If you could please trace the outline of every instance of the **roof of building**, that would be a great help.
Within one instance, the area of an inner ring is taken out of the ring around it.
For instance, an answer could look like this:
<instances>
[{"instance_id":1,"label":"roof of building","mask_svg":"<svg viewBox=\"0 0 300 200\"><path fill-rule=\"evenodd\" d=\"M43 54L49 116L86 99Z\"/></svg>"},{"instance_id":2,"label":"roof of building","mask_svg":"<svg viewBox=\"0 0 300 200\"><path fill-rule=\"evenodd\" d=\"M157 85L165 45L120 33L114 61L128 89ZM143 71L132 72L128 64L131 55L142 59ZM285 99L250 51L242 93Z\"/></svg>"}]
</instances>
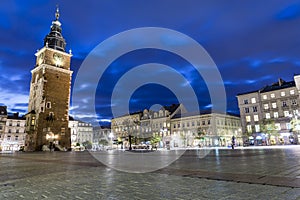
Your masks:
<instances>
[{"instance_id":1,"label":"roof of building","mask_svg":"<svg viewBox=\"0 0 300 200\"><path fill-rule=\"evenodd\" d=\"M269 86L269 85L266 86L259 91L260 93L267 92L271 91L278 90L291 87L295 87L295 82L293 81L285 82L284 80L280 79L279 81Z\"/></svg>"},{"instance_id":2,"label":"roof of building","mask_svg":"<svg viewBox=\"0 0 300 200\"><path fill-rule=\"evenodd\" d=\"M94 130L98 130L107 129L111 129L111 126L110 125L106 125L104 126L97 126L93 127Z\"/></svg>"},{"instance_id":3,"label":"roof of building","mask_svg":"<svg viewBox=\"0 0 300 200\"><path fill-rule=\"evenodd\" d=\"M278 82L276 82L271 85L267 85L264 87L258 90L251 91L249 92L241 93L237 94L237 96L253 93L257 93L257 92L261 93L273 91L287 88L291 87L295 87L295 81L291 81L287 82L280 78L279 77Z\"/></svg>"},{"instance_id":4,"label":"roof of building","mask_svg":"<svg viewBox=\"0 0 300 200\"><path fill-rule=\"evenodd\" d=\"M169 106L163 106L164 109L169 111L171 114L177 110L177 108L181 105L179 104L173 104Z\"/></svg>"},{"instance_id":5,"label":"roof of building","mask_svg":"<svg viewBox=\"0 0 300 200\"><path fill-rule=\"evenodd\" d=\"M128 116L139 114L142 115L143 113L143 111L135 111L137 112L132 112L128 114L126 114L116 117L115 117L111 119L119 118L123 117Z\"/></svg>"},{"instance_id":6,"label":"roof of building","mask_svg":"<svg viewBox=\"0 0 300 200\"><path fill-rule=\"evenodd\" d=\"M25 120L26 119L25 116L19 116L19 115L18 111L17 113L8 114L8 117L6 118L11 119Z\"/></svg>"},{"instance_id":7,"label":"roof of building","mask_svg":"<svg viewBox=\"0 0 300 200\"><path fill-rule=\"evenodd\" d=\"M240 117L240 115L234 113L226 112L226 113L218 111L206 110L201 110L199 114L199 112L189 112L180 114L180 113L173 116L172 119L180 118L185 117L195 116L199 115L202 116L200 115L213 114L211 113L216 114L223 114L231 116Z\"/></svg>"},{"instance_id":8,"label":"roof of building","mask_svg":"<svg viewBox=\"0 0 300 200\"><path fill-rule=\"evenodd\" d=\"M238 93L237 96L249 94L254 93L256 93L260 90L254 90L252 91L245 92L241 93Z\"/></svg>"},{"instance_id":9,"label":"roof of building","mask_svg":"<svg viewBox=\"0 0 300 200\"><path fill-rule=\"evenodd\" d=\"M7 106L0 106L0 115L7 115Z\"/></svg>"}]
</instances>

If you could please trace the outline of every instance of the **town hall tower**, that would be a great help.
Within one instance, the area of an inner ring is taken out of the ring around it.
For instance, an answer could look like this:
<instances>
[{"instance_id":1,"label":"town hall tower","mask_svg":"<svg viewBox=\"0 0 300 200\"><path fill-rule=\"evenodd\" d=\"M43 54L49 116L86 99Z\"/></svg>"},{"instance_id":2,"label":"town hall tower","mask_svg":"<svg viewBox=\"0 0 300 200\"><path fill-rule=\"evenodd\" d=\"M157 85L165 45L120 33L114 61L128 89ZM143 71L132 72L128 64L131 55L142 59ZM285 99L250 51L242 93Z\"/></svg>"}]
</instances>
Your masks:
<instances>
[{"instance_id":1,"label":"town hall tower","mask_svg":"<svg viewBox=\"0 0 300 200\"><path fill-rule=\"evenodd\" d=\"M44 39L44 47L36 52L36 63L34 68L31 72L32 76L30 84L30 94L29 99L28 112L26 115L26 130L27 134L25 144L25 151L35 151L55 147L61 150L64 149L70 149L71 145L70 135L70 131L68 127L71 84L72 71L70 70L71 52L67 53L65 49L66 45L65 39L63 38L61 24L59 20L59 9L57 8L55 15L55 19L52 23L50 32Z\"/></svg>"}]
</instances>

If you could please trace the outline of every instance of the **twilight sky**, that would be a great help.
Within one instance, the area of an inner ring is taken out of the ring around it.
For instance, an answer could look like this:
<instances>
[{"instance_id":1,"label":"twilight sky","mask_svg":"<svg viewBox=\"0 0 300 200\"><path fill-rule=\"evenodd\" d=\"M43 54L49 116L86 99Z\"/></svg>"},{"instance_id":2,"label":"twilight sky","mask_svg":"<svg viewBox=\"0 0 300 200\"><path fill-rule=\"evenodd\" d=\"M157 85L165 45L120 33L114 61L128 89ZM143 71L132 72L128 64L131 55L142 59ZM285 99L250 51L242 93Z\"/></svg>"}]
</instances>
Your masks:
<instances>
[{"instance_id":1,"label":"twilight sky","mask_svg":"<svg viewBox=\"0 0 300 200\"><path fill-rule=\"evenodd\" d=\"M232 0L150 0L108 0L104 1L92 0L82 0L74 1L70 0L44 1L2 0L0 8L0 27L1 31L0 62L0 105L7 105L10 112L18 112L25 114L27 110L31 74L35 61L34 53L43 46L43 39L49 32L51 23L54 19L55 5L59 4L63 35L67 43L67 50L72 49L73 54L71 68L74 72L73 83L84 59L99 43L116 34L130 29L144 27L160 27L176 30L192 38L202 45L214 61L219 70L225 86L227 99L227 111L238 113L236 94L254 90L277 81L279 77L289 81L293 79L293 75L300 72L300 1L286 0L246 1ZM117 58L107 69L100 79L96 95L96 109L99 121L104 123L112 117L112 106L111 99L114 87L123 75L136 66L148 63L160 63L171 67L184 76L193 88L198 98L200 109L206 109L211 107L211 102L206 84L201 76L195 72L190 63L175 54L166 51L155 49L144 49L130 52ZM147 84L140 87L132 94L129 106L131 112L152 107L154 104L167 105L178 102L170 88L156 84ZM85 121L95 122L88 108L91 104L88 97L88 84L86 85L87 96L82 96L82 105L72 107L70 114ZM176 39L168 38L170 45L182 45ZM182 84L174 81L174 86L185 88ZM112 43L112 48L120 48ZM161 71L154 71L158 76Z\"/></svg>"}]
</instances>

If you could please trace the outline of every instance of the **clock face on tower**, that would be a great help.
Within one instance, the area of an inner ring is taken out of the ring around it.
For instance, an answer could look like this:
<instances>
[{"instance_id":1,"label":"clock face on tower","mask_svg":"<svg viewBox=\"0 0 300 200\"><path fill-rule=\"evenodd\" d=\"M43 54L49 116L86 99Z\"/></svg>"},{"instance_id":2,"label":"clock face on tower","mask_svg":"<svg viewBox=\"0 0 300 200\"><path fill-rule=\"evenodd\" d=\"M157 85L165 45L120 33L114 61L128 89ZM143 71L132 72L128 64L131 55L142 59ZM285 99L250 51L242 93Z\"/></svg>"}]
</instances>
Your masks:
<instances>
[{"instance_id":1,"label":"clock face on tower","mask_svg":"<svg viewBox=\"0 0 300 200\"><path fill-rule=\"evenodd\" d=\"M54 53L53 56L54 62L56 66L61 66L63 62L64 59L62 55L57 53Z\"/></svg>"}]
</instances>

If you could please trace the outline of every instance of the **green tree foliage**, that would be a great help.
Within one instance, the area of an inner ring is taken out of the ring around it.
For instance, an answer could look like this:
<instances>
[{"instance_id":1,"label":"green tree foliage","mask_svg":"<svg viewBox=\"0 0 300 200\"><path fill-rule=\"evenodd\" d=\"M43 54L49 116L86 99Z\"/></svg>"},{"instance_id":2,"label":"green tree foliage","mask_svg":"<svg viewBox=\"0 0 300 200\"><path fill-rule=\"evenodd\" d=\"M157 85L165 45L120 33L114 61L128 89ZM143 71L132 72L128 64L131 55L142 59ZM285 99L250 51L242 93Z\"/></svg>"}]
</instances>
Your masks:
<instances>
[{"instance_id":1,"label":"green tree foliage","mask_svg":"<svg viewBox=\"0 0 300 200\"><path fill-rule=\"evenodd\" d=\"M92 149L92 143L90 141L86 141L81 144L87 149Z\"/></svg>"},{"instance_id":2,"label":"green tree foliage","mask_svg":"<svg viewBox=\"0 0 300 200\"><path fill-rule=\"evenodd\" d=\"M199 128L197 130L197 136L194 138L197 139L204 140L204 137L206 134L203 129Z\"/></svg>"},{"instance_id":3,"label":"green tree foliage","mask_svg":"<svg viewBox=\"0 0 300 200\"><path fill-rule=\"evenodd\" d=\"M270 142L271 136L279 136L279 134L276 125L275 127L275 123L273 119L264 119L260 125L260 130L263 134L264 133L268 135L268 140L269 144L271 144L271 140Z\"/></svg>"},{"instance_id":4,"label":"green tree foliage","mask_svg":"<svg viewBox=\"0 0 300 200\"><path fill-rule=\"evenodd\" d=\"M159 136L153 136L150 141L150 143L154 146L155 146L161 141L161 137Z\"/></svg>"},{"instance_id":5,"label":"green tree foliage","mask_svg":"<svg viewBox=\"0 0 300 200\"><path fill-rule=\"evenodd\" d=\"M100 141L99 139L99 144L105 146L109 145L108 144L108 141L105 139L101 139Z\"/></svg>"}]
</instances>

